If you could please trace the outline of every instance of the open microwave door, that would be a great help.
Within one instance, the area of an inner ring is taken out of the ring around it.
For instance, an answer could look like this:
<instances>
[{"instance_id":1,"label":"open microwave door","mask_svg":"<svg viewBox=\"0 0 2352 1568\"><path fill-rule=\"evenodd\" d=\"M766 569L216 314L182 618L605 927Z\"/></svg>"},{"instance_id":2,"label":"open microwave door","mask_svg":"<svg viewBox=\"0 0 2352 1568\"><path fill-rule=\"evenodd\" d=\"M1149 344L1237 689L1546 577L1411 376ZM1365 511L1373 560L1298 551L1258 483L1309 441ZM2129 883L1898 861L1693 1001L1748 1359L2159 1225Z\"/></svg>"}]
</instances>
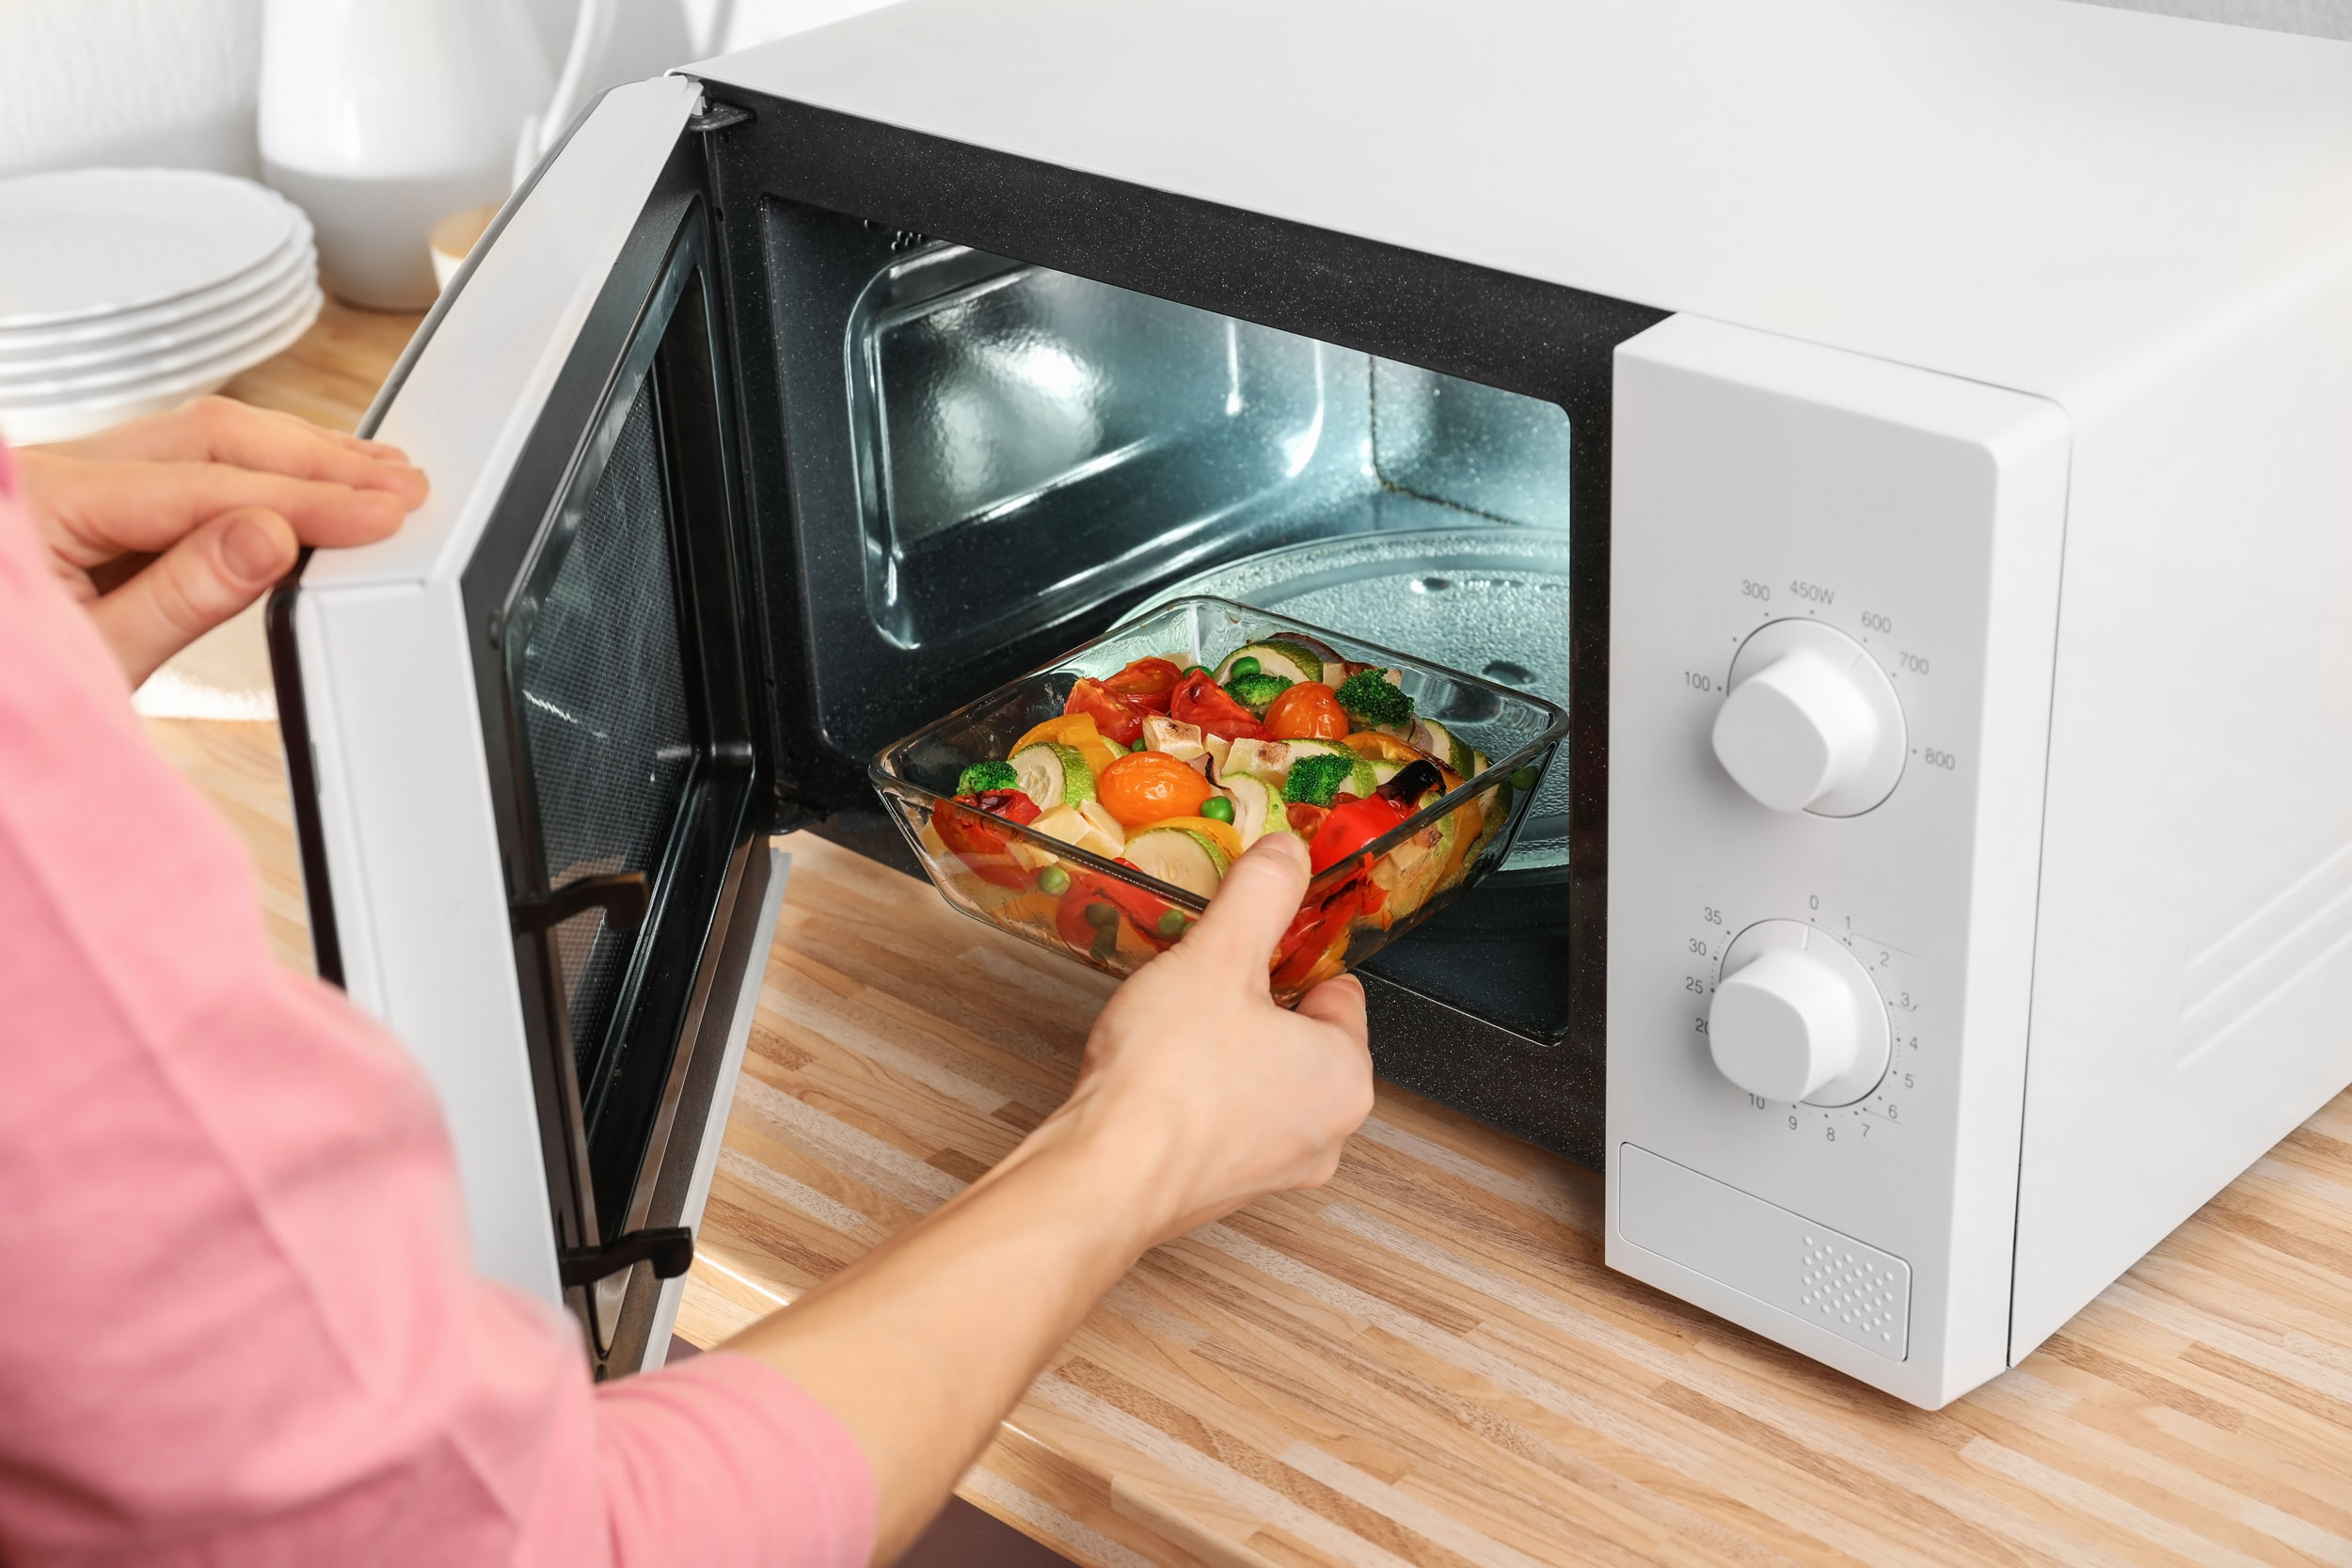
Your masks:
<instances>
[{"instance_id":1,"label":"open microwave door","mask_svg":"<svg viewBox=\"0 0 2352 1568\"><path fill-rule=\"evenodd\" d=\"M782 893L781 864L768 847L764 737L725 328L691 82L671 77L618 88L602 98L508 209L418 338L376 408L374 433L404 447L433 479L433 496L391 541L315 557L272 604L272 638L320 970L398 1034L436 1083L455 1146L477 1267L580 1316L599 1371L628 1371L662 1356Z\"/></svg>"}]
</instances>

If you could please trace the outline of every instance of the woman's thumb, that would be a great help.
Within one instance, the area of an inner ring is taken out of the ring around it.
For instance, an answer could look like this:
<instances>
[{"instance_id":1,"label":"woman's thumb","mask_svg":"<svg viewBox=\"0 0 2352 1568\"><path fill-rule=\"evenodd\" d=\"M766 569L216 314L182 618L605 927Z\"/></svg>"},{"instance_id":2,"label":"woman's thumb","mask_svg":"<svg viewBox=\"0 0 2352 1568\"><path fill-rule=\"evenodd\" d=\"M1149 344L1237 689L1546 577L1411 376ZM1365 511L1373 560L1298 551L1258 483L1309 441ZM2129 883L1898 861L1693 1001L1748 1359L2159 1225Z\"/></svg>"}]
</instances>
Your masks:
<instances>
[{"instance_id":1,"label":"woman's thumb","mask_svg":"<svg viewBox=\"0 0 2352 1568\"><path fill-rule=\"evenodd\" d=\"M1184 937L1185 952L1204 956L1210 962L1244 965L1263 988L1270 957L1296 912L1309 880L1308 854L1295 835L1287 833L1266 833L1228 870L1200 924Z\"/></svg>"},{"instance_id":2,"label":"woman's thumb","mask_svg":"<svg viewBox=\"0 0 2352 1568\"><path fill-rule=\"evenodd\" d=\"M227 511L198 527L90 607L91 614L135 687L180 650L252 603L294 565L298 547L294 530L283 517L264 508L246 507Z\"/></svg>"}]
</instances>

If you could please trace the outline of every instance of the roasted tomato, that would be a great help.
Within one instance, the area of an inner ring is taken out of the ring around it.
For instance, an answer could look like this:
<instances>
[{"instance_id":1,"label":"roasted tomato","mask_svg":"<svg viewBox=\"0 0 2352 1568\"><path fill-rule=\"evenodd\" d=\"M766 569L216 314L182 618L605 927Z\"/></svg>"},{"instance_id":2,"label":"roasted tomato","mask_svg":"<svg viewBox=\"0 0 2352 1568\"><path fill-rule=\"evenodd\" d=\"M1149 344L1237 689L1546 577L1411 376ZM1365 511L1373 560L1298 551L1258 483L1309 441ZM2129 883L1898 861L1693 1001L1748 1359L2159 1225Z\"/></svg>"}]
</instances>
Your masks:
<instances>
[{"instance_id":1,"label":"roasted tomato","mask_svg":"<svg viewBox=\"0 0 2352 1568\"><path fill-rule=\"evenodd\" d=\"M1329 808L1302 801L1287 802L1284 808L1287 824L1292 831L1310 844L1329 812Z\"/></svg>"},{"instance_id":2,"label":"roasted tomato","mask_svg":"<svg viewBox=\"0 0 2352 1568\"><path fill-rule=\"evenodd\" d=\"M1146 751L1118 758L1095 781L1097 798L1121 825L1131 830L1166 819L1199 816L1201 805L1215 794L1212 784L1190 766L1164 752Z\"/></svg>"},{"instance_id":3,"label":"roasted tomato","mask_svg":"<svg viewBox=\"0 0 2352 1568\"><path fill-rule=\"evenodd\" d=\"M1412 813L1412 808L1377 795L1363 799L1343 799L1332 808L1310 842L1311 870L1315 873L1322 872L1406 819Z\"/></svg>"},{"instance_id":4,"label":"roasted tomato","mask_svg":"<svg viewBox=\"0 0 2352 1568\"><path fill-rule=\"evenodd\" d=\"M1264 716L1264 724L1274 738L1285 740L1306 738L1339 739L1348 736L1350 722L1345 710L1340 706L1332 688L1320 682L1301 681L1287 688L1272 701Z\"/></svg>"},{"instance_id":5,"label":"roasted tomato","mask_svg":"<svg viewBox=\"0 0 2352 1568\"><path fill-rule=\"evenodd\" d=\"M933 810L931 823L939 837L975 874L993 884L1008 888L1026 888L1030 875L1009 853L1010 836L990 818L1000 817L1025 825L1040 815L1035 803L1020 791L1006 790L942 801Z\"/></svg>"},{"instance_id":6,"label":"roasted tomato","mask_svg":"<svg viewBox=\"0 0 2352 1568\"><path fill-rule=\"evenodd\" d=\"M1228 740L1270 738L1265 726L1217 685L1212 673L1198 668L1179 681L1172 690L1169 716L1177 721L1197 725L1206 733Z\"/></svg>"},{"instance_id":7,"label":"roasted tomato","mask_svg":"<svg viewBox=\"0 0 2352 1568\"><path fill-rule=\"evenodd\" d=\"M1169 659L1156 657L1146 657L1134 661L1104 683L1110 692L1127 699L1156 714L1167 715L1174 688L1181 677L1179 667Z\"/></svg>"},{"instance_id":8,"label":"roasted tomato","mask_svg":"<svg viewBox=\"0 0 2352 1568\"><path fill-rule=\"evenodd\" d=\"M1100 735L1125 748L1134 745L1141 736L1144 719L1155 711L1136 699L1112 689L1102 681L1083 677L1076 683L1065 703L1064 714L1092 716Z\"/></svg>"}]
</instances>

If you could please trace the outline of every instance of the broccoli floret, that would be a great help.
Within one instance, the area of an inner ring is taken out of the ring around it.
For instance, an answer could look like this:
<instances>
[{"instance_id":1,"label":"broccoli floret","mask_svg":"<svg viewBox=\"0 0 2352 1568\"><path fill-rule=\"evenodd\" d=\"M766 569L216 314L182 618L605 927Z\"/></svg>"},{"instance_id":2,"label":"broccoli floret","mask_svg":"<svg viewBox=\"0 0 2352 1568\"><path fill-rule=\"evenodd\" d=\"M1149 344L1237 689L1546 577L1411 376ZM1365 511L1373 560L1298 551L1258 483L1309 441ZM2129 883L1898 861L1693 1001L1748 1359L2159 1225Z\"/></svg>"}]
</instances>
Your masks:
<instances>
[{"instance_id":1,"label":"broccoli floret","mask_svg":"<svg viewBox=\"0 0 2352 1568\"><path fill-rule=\"evenodd\" d=\"M1257 716L1262 718L1273 701L1294 683L1287 678L1262 673L1234 675L1226 682L1225 689L1232 697Z\"/></svg>"},{"instance_id":2,"label":"broccoli floret","mask_svg":"<svg viewBox=\"0 0 2352 1568\"><path fill-rule=\"evenodd\" d=\"M1352 674L1337 689L1336 697L1343 708L1359 723L1370 727L1401 727L1412 721L1413 700L1376 671L1367 670Z\"/></svg>"},{"instance_id":3,"label":"broccoli floret","mask_svg":"<svg viewBox=\"0 0 2352 1568\"><path fill-rule=\"evenodd\" d=\"M1329 807L1342 787L1353 780L1357 765L1356 757L1326 753L1316 753L1297 758L1289 768L1283 790L1285 802Z\"/></svg>"},{"instance_id":4,"label":"broccoli floret","mask_svg":"<svg viewBox=\"0 0 2352 1568\"><path fill-rule=\"evenodd\" d=\"M1017 771L1010 762L999 760L988 760L971 764L963 769L960 777L957 793L961 795L978 795L992 791L1015 789L1019 787Z\"/></svg>"}]
</instances>

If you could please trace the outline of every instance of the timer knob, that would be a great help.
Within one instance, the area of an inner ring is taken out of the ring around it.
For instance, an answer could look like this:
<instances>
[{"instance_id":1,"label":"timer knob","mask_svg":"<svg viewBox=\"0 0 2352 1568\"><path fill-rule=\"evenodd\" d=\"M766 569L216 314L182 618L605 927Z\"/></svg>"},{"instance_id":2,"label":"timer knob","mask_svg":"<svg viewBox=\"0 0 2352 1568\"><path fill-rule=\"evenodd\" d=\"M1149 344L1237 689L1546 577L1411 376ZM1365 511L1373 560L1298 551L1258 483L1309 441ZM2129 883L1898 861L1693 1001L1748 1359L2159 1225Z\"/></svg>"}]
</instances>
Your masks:
<instances>
[{"instance_id":1,"label":"timer knob","mask_svg":"<svg viewBox=\"0 0 2352 1568\"><path fill-rule=\"evenodd\" d=\"M1888 796L1902 769L1907 739L1902 712L1887 675L1861 645L1841 632L1809 620L1784 620L1762 626L1740 648L1729 674L1729 690L1712 727L1713 751L1728 773L1749 795L1774 811L1844 816L1869 810Z\"/></svg>"},{"instance_id":2,"label":"timer knob","mask_svg":"<svg viewBox=\"0 0 2352 1568\"><path fill-rule=\"evenodd\" d=\"M1883 1001L1865 970L1847 948L1815 927L1798 921L1771 920L1745 928L1727 950L1710 1007L1708 1033L1715 1066L1732 1082L1764 1100L1841 1106L1869 1094L1885 1072L1892 1037Z\"/></svg>"}]
</instances>

